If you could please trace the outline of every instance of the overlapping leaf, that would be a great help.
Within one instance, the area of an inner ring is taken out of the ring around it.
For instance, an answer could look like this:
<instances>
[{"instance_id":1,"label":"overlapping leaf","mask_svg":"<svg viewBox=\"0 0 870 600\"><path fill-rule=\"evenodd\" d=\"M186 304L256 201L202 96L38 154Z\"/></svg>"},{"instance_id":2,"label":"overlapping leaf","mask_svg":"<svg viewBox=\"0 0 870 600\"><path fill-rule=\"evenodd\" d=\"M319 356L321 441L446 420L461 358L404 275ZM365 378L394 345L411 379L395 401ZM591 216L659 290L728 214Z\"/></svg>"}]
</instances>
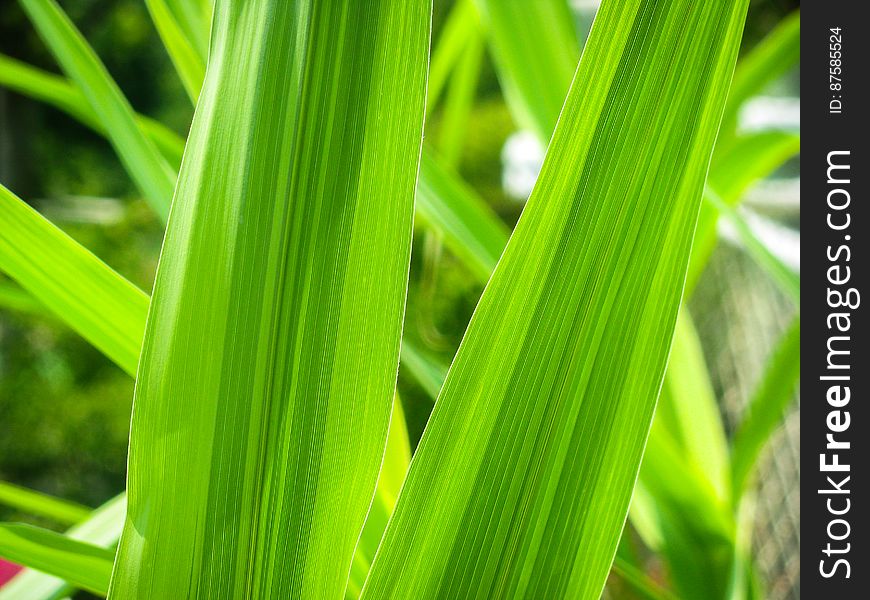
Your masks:
<instances>
[{"instance_id":1,"label":"overlapping leaf","mask_svg":"<svg viewBox=\"0 0 870 600\"><path fill-rule=\"evenodd\" d=\"M148 305L148 297L129 282L117 275L101 261L42 217L0 184L0 216L4 225L0 230L0 269L8 274L50 310L61 317L81 335L129 373L135 373L138 360L144 324L143 317Z\"/></svg>"},{"instance_id":2,"label":"overlapping leaf","mask_svg":"<svg viewBox=\"0 0 870 600\"><path fill-rule=\"evenodd\" d=\"M151 142L137 126L133 111L97 56L54 0L19 0L39 33L69 77L76 82L81 92L103 126L110 141L138 187L157 213L165 219L169 211L169 205L175 180L172 170Z\"/></svg>"},{"instance_id":3,"label":"overlapping leaf","mask_svg":"<svg viewBox=\"0 0 870 600\"><path fill-rule=\"evenodd\" d=\"M580 53L574 22L567 3L563 0L538 0L531 2L524 0L477 0L488 30L491 49L506 99L516 121L522 126L536 133L545 143L549 140L573 76Z\"/></svg>"},{"instance_id":4,"label":"overlapping leaf","mask_svg":"<svg viewBox=\"0 0 870 600\"><path fill-rule=\"evenodd\" d=\"M433 411L363 593L363 598L485 596L598 598L620 534L665 365L706 171L741 35L746 1L703 4L684 2L603 2L555 133L538 184L480 302Z\"/></svg>"},{"instance_id":5,"label":"overlapping leaf","mask_svg":"<svg viewBox=\"0 0 870 600\"><path fill-rule=\"evenodd\" d=\"M122 495L109 501L91 513L89 518L67 531L66 536L71 540L88 543L88 547L82 548L84 554L94 554L90 546L96 546L108 549L114 547L120 535L126 506L126 496ZM34 570L25 569L0 588L0 600L53 600L64 597L70 592L70 584L63 579ZM63 555L53 552L50 543L42 544L35 542L21 558L23 562L29 562L35 565L39 556L47 552L51 554L51 563L43 566L49 571L76 581L78 576L74 571L82 567L76 556L75 546L64 546L71 551ZM109 582L109 570L98 567L90 572L94 589L107 590Z\"/></svg>"},{"instance_id":6,"label":"overlapping leaf","mask_svg":"<svg viewBox=\"0 0 870 600\"><path fill-rule=\"evenodd\" d=\"M323 3L258 0L242 4L217 1L208 72L196 112L161 257L137 381L129 460L128 511L109 597L338 597L344 594L354 548L374 491L385 443L396 373L409 256L413 194L421 140L430 8L427 2Z\"/></svg>"}]
</instances>

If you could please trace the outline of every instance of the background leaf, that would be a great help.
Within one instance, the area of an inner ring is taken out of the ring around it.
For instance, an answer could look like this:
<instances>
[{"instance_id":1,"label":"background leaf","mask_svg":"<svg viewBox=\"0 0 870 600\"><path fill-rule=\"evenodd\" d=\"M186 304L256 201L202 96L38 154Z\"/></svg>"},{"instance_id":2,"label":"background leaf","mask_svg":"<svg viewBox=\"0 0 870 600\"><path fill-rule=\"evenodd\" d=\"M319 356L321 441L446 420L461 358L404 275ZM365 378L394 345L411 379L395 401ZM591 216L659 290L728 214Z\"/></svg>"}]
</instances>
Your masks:
<instances>
[{"instance_id":1,"label":"background leaf","mask_svg":"<svg viewBox=\"0 0 870 600\"><path fill-rule=\"evenodd\" d=\"M110 141L136 184L157 213L165 220L168 215L175 179L171 168L157 151L151 141L143 135L136 124L133 110L95 53L54 0L19 0L42 38L51 50L56 59L68 76L75 81L103 126Z\"/></svg>"},{"instance_id":2,"label":"background leaf","mask_svg":"<svg viewBox=\"0 0 870 600\"><path fill-rule=\"evenodd\" d=\"M53 564L48 566L51 572L64 576L71 572L70 580L76 581L78 575L74 572L80 567L75 548L83 549L86 561L93 545L108 549L115 545L120 535L126 504L125 494L109 501L91 513L87 519L67 531L66 535L71 539L88 543L85 547L69 547L71 552L63 554L54 553L51 559ZM42 572L25 569L0 588L0 600L52 600L65 597L70 591L70 586L62 579ZM108 588L110 570L97 569L90 572L95 576L93 588L103 590Z\"/></svg>"},{"instance_id":3,"label":"background leaf","mask_svg":"<svg viewBox=\"0 0 870 600\"><path fill-rule=\"evenodd\" d=\"M28 525L0 523L0 556L17 563L61 577L77 587L102 595L106 595L107 589L104 585L111 571L114 554L112 551L85 543L48 530Z\"/></svg>"},{"instance_id":4,"label":"background leaf","mask_svg":"<svg viewBox=\"0 0 870 600\"><path fill-rule=\"evenodd\" d=\"M0 230L0 268L14 279L46 307L69 324L81 335L130 374L135 373L142 336L143 319L148 303L148 297L129 282L118 276L101 261L38 214L0 184L0 217L5 225Z\"/></svg>"}]
</instances>

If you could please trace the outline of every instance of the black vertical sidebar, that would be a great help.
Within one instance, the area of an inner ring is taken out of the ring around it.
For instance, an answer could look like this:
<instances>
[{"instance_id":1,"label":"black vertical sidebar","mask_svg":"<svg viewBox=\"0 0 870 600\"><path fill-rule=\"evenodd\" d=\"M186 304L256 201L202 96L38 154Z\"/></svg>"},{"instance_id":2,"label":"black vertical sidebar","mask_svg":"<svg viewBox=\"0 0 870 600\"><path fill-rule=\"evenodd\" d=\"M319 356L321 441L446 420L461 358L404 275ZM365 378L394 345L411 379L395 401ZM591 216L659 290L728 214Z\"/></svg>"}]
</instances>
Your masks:
<instances>
[{"instance_id":1,"label":"black vertical sidebar","mask_svg":"<svg viewBox=\"0 0 870 600\"><path fill-rule=\"evenodd\" d=\"M870 74L870 24L863 15L867 4L851 0L810 0L802 5L801 58L802 145L801 160L801 197L806 219L802 219L802 296L804 309L801 360L801 580L804 597L849 600L869 597L870 567L867 550L870 538L867 526L870 438L870 415L867 408L870 359L865 301L870 302L866 285L868 269L867 238L870 227L868 197L870 129L866 115L870 107L867 79Z\"/></svg>"}]
</instances>

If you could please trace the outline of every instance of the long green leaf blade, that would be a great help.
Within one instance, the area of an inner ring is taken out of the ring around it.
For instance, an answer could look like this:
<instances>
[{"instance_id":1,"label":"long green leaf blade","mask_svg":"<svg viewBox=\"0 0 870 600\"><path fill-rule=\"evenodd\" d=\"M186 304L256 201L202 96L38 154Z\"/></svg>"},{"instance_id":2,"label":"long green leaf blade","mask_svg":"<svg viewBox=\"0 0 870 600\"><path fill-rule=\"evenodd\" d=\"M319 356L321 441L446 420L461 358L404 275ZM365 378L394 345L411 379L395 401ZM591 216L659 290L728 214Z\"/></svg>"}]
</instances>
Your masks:
<instances>
[{"instance_id":1,"label":"long green leaf blade","mask_svg":"<svg viewBox=\"0 0 870 600\"><path fill-rule=\"evenodd\" d=\"M244 3L217 1L209 64L179 179L176 204L167 231L150 310L134 402L128 477L129 510L112 579L110 597L340 597L344 594L354 549L374 491L384 447L395 381L409 259L414 184L421 141L430 9L428 2L326 3L255 0Z\"/></svg>"},{"instance_id":2,"label":"long green leaf blade","mask_svg":"<svg viewBox=\"0 0 870 600\"><path fill-rule=\"evenodd\" d=\"M441 29L441 33L433 49L429 68L426 111L428 116L437 105L450 74L466 46L467 40L472 36L477 35L480 27L480 20L478 12L472 0L457 0L453 5L450 13Z\"/></svg>"},{"instance_id":3,"label":"long green leaf blade","mask_svg":"<svg viewBox=\"0 0 870 600\"><path fill-rule=\"evenodd\" d=\"M66 73L77 85L102 124L109 139L137 186L158 214L165 220L168 215L175 179L174 173L149 139L141 132L136 123L133 110L92 49L54 0L19 0L42 38Z\"/></svg>"},{"instance_id":4,"label":"long green leaf blade","mask_svg":"<svg viewBox=\"0 0 870 600\"><path fill-rule=\"evenodd\" d=\"M447 247L465 262L474 274L483 282L488 280L507 242L509 231L480 197L447 167L443 166L429 152L423 151L420 168L420 179L418 183L416 211L422 223L442 236Z\"/></svg>"},{"instance_id":5,"label":"long green leaf blade","mask_svg":"<svg viewBox=\"0 0 870 600\"><path fill-rule=\"evenodd\" d=\"M146 0L147 7L163 43L190 99L195 103L203 82L205 71L205 64L204 55L200 55L191 43L172 11L168 2L164 0Z\"/></svg>"},{"instance_id":6,"label":"long green leaf blade","mask_svg":"<svg viewBox=\"0 0 870 600\"><path fill-rule=\"evenodd\" d=\"M739 137L729 145L729 149L716 154L709 174L708 187L710 194L718 197L728 206L737 206L750 186L757 181L767 176L800 151L800 136L785 132L763 132ZM698 221L687 278L687 295L691 295L714 250L717 240L716 227L721 210L711 201L703 203Z\"/></svg>"},{"instance_id":7,"label":"long green leaf blade","mask_svg":"<svg viewBox=\"0 0 870 600\"><path fill-rule=\"evenodd\" d=\"M536 187L476 311L438 399L363 592L363 598L414 597L599 597L615 552L665 366L705 176L738 46L747 2L603 2Z\"/></svg>"},{"instance_id":8,"label":"long green leaf blade","mask_svg":"<svg viewBox=\"0 0 870 600\"><path fill-rule=\"evenodd\" d=\"M92 512L89 518L68 530L65 534L71 539L108 549L116 544L120 536L126 505L126 495L122 495L107 502ZM41 572L29 569L25 569L0 588L0 600L55 600L69 596L70 585L63 579ZM100 571L100 582L94 581L96 587L107 590L110 573ZM59 569L75 570L75 562L71 563L52 565L52 571ZM52 559L60 562L61 558L56 555Z\"/></svg>"},{"instance_id":9,"label":"long green leaf blade","mask_svg":"<svg viewBox=\"0 0 870 600\"><path fill-rule=\"evenodd\" d=\"M0 307L22 313L37 315L44 315L48 311L34 297L19 286L8 280L0 280Z\"/></svg>"},{"instance_id":10,"label":"long green leaf blade","mask_svg":"<svg viewBox=\"0 0 870 600\"><path fill-rule=\"evenodd\" d=\"M800 12L796 11L783 20L738 63L725 112L723 116L722 131L728 142L736 129L739 112L746 100L759 93L768 85L795 67L800 59Z\"/></svg>"},{"instance_id":11,"label":"long green leaf blade","mask_svg":"<svg viewBox=\"0 0 870 600\"><path fill-rule=\"evenodd\" d=\"M572 15L565 0L477 0L489 35L490 45L504 94L515 119L518 124L536 133L545 144L549 140L565 98L580 55L580 48Z\"/></svg>"},{"instance_id":12,"label":"long green leaf blade","mask_svg":"<svg viewBox=\"0 0 870 600\"><path fill-rule=\"evenodd\" d=\"M788 296L799 306L800 302L800 276L774 255L754 233L744 218L733 208L728 205L717 195L708 188L706 199L736 230L740 239L747 250L748 254L754 258L757 264L763 268Z\"/></svg>"},{"instance_id":13,"label":"long green leaf blade","mask_svg":"<svg viewBox=\"0 0 870 600\"><path fill-rule=\"evenodd\" d=\"M53 106L101 134L106 136L106 130L80 90L66 79L4 55L0 55L0 85L26 96ZM177 169L180 164L185 141L177 134L161 123L145 116L137 114L135 120L141 129L151 140L173 168Z\"/></svg>"},{"instance_id":14,"label":"long green leaf blade","mask_svg":"<svg viewBox=\"0 0 870 600\"><path fill-rule=\"evenodd\" d=\"M105 584L111 571L114 553L109 550L82 542L51 531L29 525L0 523L0 556L19 564L36 569L67 580L75 586L104 596L108 592Z\"/></svg>"},{"instance_id":15,"label":"long green leaf blade","mask_svg":"<svg viewBox=\"0 0 870 600\"><path fill-rule=\"evenodd\" d=\"M675 329L673 346L656 417L680 444L682 454L687 461L694 461L698 471L706 478L717 492L719 498L727 498L730 492L730 462L724 427L705 362L699 337L688 309L684 306L680 312Z\"/></svg>"},{"instance_id":16,"label":"long green leaf blade","mask_svg":"<svg viewBox=\"0 0 870 600\"><path fill-rule=\"evenodd\" d=\"M735 504L740 497L750 479L758 459L767 441L781 421L786 408L794 395L794 388L800 376L800 317L797 316L779 342L748 405L746 416L740 425L735 435L732 449L732 475L735 494Z\"/></svg>"},{"instance_id":17,"label":"long green leaf blade","mask_svg":"<svg viewBox=\"0 0 870 600\"><path fill-rule=\"evenodd\" d=\"M135 374L138 361L148 297L27 205L0 184L0 218L4 225L0 229L0 268L43 304L128 373Z\"/></svg>"},{"instance_id":18,"label":"long green leaf blade","mask_svg":"<svg viewBox=\"0 0 870 600\"><path fill-rule=\"evenodd\" d=\"M354 557L345 598L356 599L359 595L380 542L384 530L394 507L411 459L411 453L406 424L400 400L397 396L394 400L389 433L382 466L379 474L375 499L368 513Z\"/></svg>"},{"instance_id":19,"label":"long green leaf blade","mask_svg":"<svg viewBox=\"0 0 870 600\"><path fill-rule=\"evenodd\" d=\"M50 518L60 523L73 524L83 520L89 515L90 509L77 503L25 488L0 480L0 503L30 514Z\"/></svg>"}]
</instances>

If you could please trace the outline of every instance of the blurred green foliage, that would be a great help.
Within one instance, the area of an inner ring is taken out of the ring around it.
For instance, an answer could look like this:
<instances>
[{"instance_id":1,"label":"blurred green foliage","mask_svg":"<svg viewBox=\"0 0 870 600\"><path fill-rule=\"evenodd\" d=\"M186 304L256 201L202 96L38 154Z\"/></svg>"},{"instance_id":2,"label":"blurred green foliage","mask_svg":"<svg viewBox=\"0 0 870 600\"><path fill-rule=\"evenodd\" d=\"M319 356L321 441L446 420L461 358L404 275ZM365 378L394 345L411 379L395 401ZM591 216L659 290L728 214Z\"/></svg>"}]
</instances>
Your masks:
<instances>
[{"instance_id":1,"label":"blurred green foliage","mask_svg":"<svg viewBox=\"0 0 870 600\"><path fill-rule=\"evenodd\" d=\"M92 506L123 490L133 381L88 344L50 317L0 309L0 478ZM155 216L138 196L111 148L101 137L53 109L0 89L0 179L105 261L144 290L150 291L163 231ZM65 0L62 5L86 36L138 111L157 118L185 135L193 110L140 0ZM437 240L419 234L414 241L405 333L448 365L482 289L473 276ZM484 61L458 170L511 226L517 219L522 206L506 198L501 186L501 148L515 127L501 96L493 65L487 54ZM57 73L57 67L17 5L9 1L0 10L0 52ZM792 0L766 0L752 3L744 48L749 48L799 2ZM413 444L420 437L432 403L407 373L401 373L399 384ZM451 2L436 0L433 39L437 38ZM426 139L438 139L440 113L436 111L427 127ZM0 506L0 520L35 520Z\"/></svg>"}]
</instances>

